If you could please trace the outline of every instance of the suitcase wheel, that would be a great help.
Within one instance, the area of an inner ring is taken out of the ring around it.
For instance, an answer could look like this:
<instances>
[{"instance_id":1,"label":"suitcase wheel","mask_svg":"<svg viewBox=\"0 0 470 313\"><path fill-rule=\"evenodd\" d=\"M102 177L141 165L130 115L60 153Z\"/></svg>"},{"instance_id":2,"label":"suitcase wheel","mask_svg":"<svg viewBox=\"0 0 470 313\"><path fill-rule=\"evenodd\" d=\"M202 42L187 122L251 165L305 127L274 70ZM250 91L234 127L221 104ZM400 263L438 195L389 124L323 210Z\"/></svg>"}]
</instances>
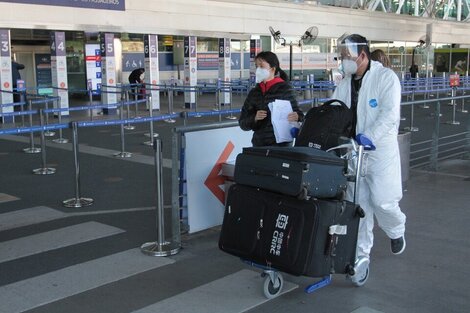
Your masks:
<instances>
[{"instance_id":1,"label":"suitcase wheel","mask_svg":"<svg viewBox=\"0 0 470 313\"><path fill-rule=\"evenodd\" d=\"M347 275L352 276L356 273L355 272L354 266L350 265L349 264L346 268L346 271L345 271Z\"/></svg>"},{"instance_id":2,"label":"suitcase wheel","mask_svg":"<svg viewBox=\"0 0 470 313\"><path fill-rule=\"evenodd\" d=\"M263 286L263 291L266 298L271 299L272 299L276 297L281 293L283 286L284 282L283 277L281 274L274 271L267 271L261 276L265 276L265 278Z\"/></svg>"}]
</instances>

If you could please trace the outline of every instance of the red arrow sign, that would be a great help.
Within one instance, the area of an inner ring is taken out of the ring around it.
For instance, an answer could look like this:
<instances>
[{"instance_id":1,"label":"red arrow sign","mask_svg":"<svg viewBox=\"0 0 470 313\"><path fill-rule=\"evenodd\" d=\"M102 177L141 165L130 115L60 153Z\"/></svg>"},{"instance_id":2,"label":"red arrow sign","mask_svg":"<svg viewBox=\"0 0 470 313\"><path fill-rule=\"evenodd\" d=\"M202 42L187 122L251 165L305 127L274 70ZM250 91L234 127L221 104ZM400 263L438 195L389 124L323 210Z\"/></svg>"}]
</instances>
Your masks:
<instances>
[{"instance_id":1,"label":"red arrow sign","mask_svg":"<svg viewBox=\"0 0 470 313\"><path fill-rule=\"evenodd\" d=\"M224 191L219 186L225 183L225 179L220 173L222 168L222 164L226 162L228 158L234 149L234 144L230 141L229 141L217 160L215 165L212 169L209 175L206 179L204 183L207 188L213 193L222 204L225 204L225 195Z\"/></svg>"}]
</instances>

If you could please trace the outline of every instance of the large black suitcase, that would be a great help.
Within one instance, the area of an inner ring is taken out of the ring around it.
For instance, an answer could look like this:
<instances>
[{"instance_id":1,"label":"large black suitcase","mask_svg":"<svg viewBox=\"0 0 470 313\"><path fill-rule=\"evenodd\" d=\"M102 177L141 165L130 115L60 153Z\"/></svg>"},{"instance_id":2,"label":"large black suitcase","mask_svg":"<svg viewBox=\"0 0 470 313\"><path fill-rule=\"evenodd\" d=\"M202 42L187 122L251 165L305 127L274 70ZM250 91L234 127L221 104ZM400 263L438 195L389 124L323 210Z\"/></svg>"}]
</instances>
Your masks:
<instances>
[{"instance_id":1,"label":"large black suitcase","mask_svg":"<svg viewBox=\"0 0 470 313\"><path fill-rule=\"evenodd\" d=\"M234 175L234 182L241 184L261 188L304 199L308 197L323 198L342 198L347 187L347 179L345 175L347 168L347 161L333 154L317 149L306 147L253 147L244 149L242 153L237 156Z\"/></svg>"},{"instance_id":2,"label":"large black suitcase","mask_svg":"<svg viewBox=\"0 0 470 313\"><path fill-rule=\"evenodd\" d=\"M226 205L224 218L219 241L219 248L226 252L250 261L295 275L302 275L314 277L320 277L335 273L351 273L354 265L358 228L361 210L352 203L346 201L332 200L300 200L292 197L266 191L256 188L235 184L230 188Z\"/></svg>"}]
</instances>

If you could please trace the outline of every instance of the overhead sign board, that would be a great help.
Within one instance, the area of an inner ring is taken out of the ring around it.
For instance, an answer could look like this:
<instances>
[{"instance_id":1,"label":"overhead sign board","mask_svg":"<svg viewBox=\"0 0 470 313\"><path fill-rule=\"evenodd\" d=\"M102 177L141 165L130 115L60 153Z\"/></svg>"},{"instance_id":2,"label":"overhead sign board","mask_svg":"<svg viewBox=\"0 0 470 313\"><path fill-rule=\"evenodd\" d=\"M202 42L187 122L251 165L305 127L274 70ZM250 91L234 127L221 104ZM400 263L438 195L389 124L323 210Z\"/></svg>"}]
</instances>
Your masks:
<instances>
[{"instance_id":1,"label":"overhead sign board","mask_svg":"<svg viewBox=\"0 0 470 313\"><path fill-rule=\"evenodd\" d=\"M46 5L61 6L76 7L92 9L120 10L123 11L125 10L125 0L101 0L97 1L83 0L0 0L0 2L20 3L25 4L33 4Z\"/></svg>"}]
</instances>

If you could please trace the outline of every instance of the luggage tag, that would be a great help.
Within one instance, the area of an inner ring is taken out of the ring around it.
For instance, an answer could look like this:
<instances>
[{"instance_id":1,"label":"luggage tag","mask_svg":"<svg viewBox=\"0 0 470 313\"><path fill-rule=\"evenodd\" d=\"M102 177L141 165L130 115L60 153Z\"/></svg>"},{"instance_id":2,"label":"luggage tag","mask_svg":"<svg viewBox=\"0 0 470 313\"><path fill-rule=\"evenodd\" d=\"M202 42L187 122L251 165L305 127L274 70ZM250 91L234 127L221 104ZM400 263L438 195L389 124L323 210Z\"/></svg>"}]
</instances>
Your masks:
<instances>
[{"instance_id":1,"label":"luggage tag","mask_svg":"<svg viewBox=\"0 0 470 313\"><path fill-rule=\"evenodd\" d=\"M335 252L335 248L338 241L338 236L341 235L346 235L347 233L347 225L333 225L329 227L328 235L327 244L325 251L325 255L328 255L333 257L336 256Z\"/></svg>"}]
</instances>

